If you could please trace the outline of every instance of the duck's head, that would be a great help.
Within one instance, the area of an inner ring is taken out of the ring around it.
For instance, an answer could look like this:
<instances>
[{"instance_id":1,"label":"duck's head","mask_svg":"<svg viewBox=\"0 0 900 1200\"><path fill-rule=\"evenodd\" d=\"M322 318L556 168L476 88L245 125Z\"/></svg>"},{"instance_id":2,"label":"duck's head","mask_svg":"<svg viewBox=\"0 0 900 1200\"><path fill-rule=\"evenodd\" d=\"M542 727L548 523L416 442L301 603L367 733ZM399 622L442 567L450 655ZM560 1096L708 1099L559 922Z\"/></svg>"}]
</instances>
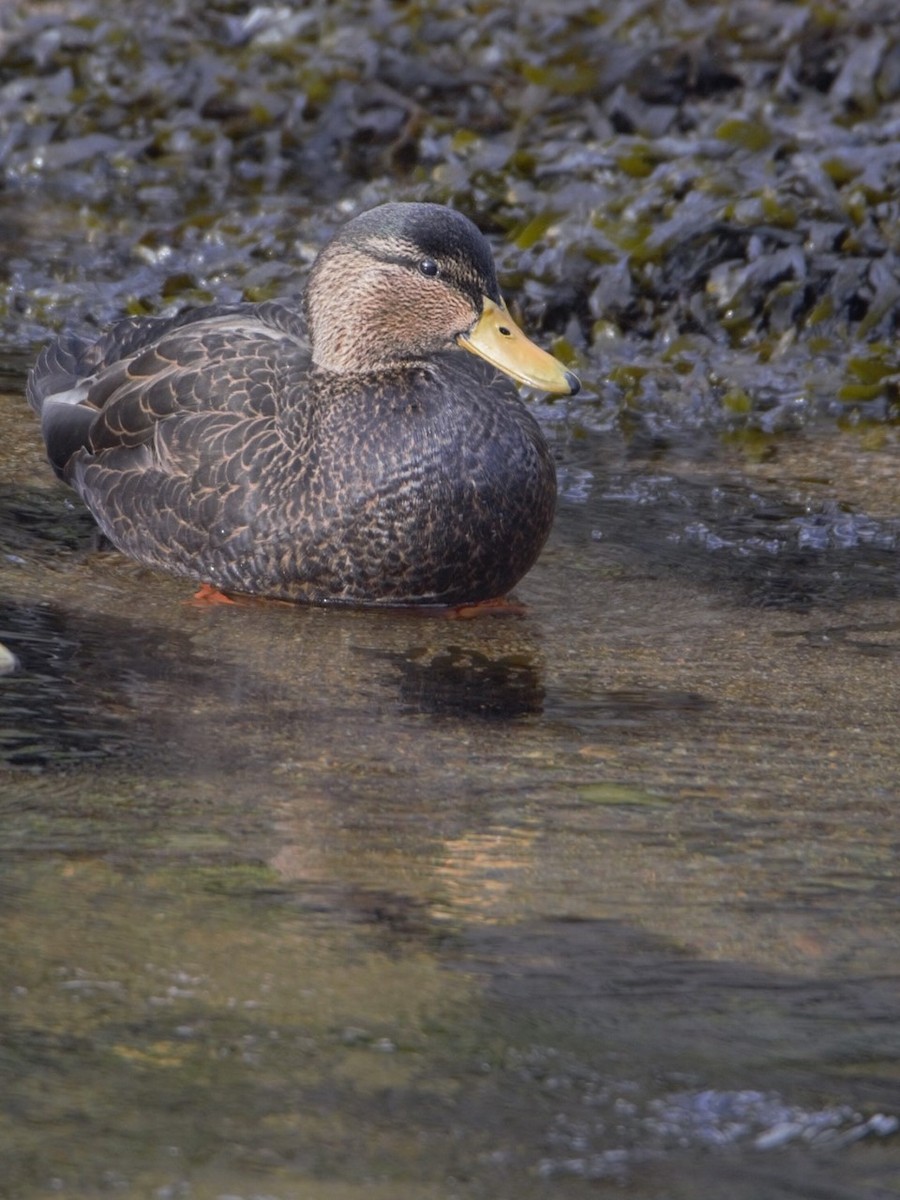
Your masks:
<instances>
[{"instance_id":1,"label":"duck's head","mask_svg":"<svg viewBox=\"0 0 900 1200\"><path fill-rule=\"evenodd\" d=\"M474 224L458 212L440 205L420 203L389 203L363 213L346 224L320 254L312 270L306 297L314 364L337 373L357 373L423 361L434 354L458 345L480 356L517 381L550 393L575 394L580 381L560 363L529 340L512 320L501 296L490 246Z\"/></svg>"}]
</instances>

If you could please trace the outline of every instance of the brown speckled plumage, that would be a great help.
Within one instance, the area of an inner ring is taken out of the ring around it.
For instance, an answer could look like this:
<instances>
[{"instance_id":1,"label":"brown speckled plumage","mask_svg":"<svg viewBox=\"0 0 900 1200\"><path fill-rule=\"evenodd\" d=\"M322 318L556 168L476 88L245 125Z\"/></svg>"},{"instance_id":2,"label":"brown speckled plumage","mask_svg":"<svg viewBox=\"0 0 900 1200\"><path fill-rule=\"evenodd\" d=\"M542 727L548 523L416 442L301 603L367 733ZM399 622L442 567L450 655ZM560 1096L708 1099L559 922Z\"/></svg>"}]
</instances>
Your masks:
<instances>
[{"instance_id":1,"label":"brown speckled plumage","mask_svg":"<svg viewBox=\"0 0 900 1200\"><path fill-rule=\"evenodd\" d=\"M436 205L387 205L351 222L321 254L311 276L306 313L279 302L194 310L171 320L123 320L93 344L69 336L42 351L28 382L28 400L39 413L50 459L58 474L78 492L114 546L138 561L234 591L300 601L364 603L463 603L500 596L510 589L533 564L550 529L555 503L555 472L544 438L510 381L455 341L479 316L484 295L501 303L488 245L467 219ZM424 258L439 266L437 279L424 272Z\"/></svg>"}]
</instances>

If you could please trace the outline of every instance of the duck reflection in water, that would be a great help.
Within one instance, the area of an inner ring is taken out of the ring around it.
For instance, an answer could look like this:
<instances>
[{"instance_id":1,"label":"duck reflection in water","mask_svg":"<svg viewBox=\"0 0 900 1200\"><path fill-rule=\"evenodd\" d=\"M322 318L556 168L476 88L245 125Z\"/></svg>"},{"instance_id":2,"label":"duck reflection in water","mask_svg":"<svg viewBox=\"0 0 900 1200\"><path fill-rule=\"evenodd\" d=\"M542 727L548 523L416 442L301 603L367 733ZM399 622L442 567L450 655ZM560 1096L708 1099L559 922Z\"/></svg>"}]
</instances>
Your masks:
<instances>
[{"instance_id":1,"label":"duck reflection in water","mask_svg":"<svg viewBox=\"0 0 900 1200\"><path fill-rule=\"evenodd\" d=\"M493 657L477 649L451 644L439 648L419 646L410 647L405 653L369 652L391 664L399 674L399 700L403 711L439 714L494 720L512 719L542 712L545 698L545 687L539 666L528 652L520 651Z\"/></svg>"}]
</instances>

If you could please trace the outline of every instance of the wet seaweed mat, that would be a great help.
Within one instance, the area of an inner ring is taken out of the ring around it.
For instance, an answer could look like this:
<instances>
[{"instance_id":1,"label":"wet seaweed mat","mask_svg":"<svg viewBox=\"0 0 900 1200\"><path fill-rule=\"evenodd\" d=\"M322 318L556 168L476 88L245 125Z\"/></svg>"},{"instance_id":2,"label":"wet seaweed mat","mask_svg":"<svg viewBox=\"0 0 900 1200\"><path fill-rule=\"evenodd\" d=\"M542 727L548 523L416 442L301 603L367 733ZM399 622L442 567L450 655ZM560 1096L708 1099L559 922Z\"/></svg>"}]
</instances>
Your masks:
<instances>
[{"instance_id":1,"label":"wet seaweed mat","mask_svg":"<svg viewBox=\"0 0 900 1200\"><path fill-rule=\"evenodd\" d=\"M823 413L836 420L896 422L898 365L894 343L900 306L897 121L900 117L900 20L890 0L820 5L622 3L585 12L580 4L503 7L312 5L296 8L169 2L154 9L123 0L97 7L85 0L48 8L23 1L5 5L0 20L0 128L5 199L0 212L15 252L4 264L0 328L9 351L33 347L52 329L205 301L297 291L315 250L348 210L399 197L451 202L495 235L504 283L534 328L543 327L595 387L598 400L579 404L595 420L623 419L657 437L713 425L772 434Z\"/></svg>"}]
</instances>

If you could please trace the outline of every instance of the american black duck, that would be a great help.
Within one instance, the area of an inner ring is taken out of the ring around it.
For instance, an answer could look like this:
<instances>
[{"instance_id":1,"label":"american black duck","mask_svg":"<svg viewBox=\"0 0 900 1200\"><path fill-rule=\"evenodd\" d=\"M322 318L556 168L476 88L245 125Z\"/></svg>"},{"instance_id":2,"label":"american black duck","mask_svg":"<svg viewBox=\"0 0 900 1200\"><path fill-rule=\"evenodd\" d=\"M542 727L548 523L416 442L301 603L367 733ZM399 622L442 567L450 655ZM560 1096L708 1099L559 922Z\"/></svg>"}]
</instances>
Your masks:
<instances>
[{"instance_id":1,"label":"american black duck","mask_svg":"<svg viewBox=\"0 0 900 1200\"><path fill-rule=\"evenodd\" d=\"M195 309L171 318L121 320L96 342L68 335L42 351L28 380L28 400L40 416L48 456L57 474L77 491L112 544L133 559L234 592L298 601L367 604L463 604L503 596L536 560L553 520L556 490L554 466L542 433L509 378L549 392L574 394L578 380L522 334L505 309L488 243L469 219L441 205L390 203L366 212L347 223L316 258L303 305L277 301Z\"/></svg>"}]
</instances>

